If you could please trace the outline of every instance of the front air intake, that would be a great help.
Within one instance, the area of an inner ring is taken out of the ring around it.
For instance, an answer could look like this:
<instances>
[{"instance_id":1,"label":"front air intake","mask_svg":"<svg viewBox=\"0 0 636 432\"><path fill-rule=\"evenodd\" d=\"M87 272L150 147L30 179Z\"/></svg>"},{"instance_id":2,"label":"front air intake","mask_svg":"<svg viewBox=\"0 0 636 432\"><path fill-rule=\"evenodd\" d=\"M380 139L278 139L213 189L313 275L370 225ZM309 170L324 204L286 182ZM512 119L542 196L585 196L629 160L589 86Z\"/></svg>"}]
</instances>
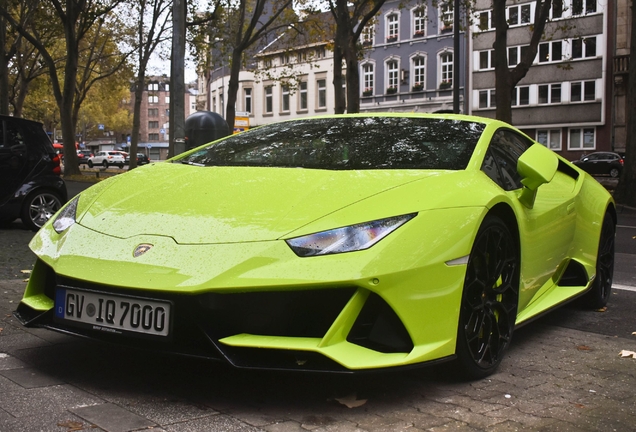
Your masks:
<instances>
[{"instance_id":1,"label":"front air intake","mask_svg":"<svg viewBox=\"0 0 636 432\"><path fill-rule=\"evenodd\" d=\"M405 353L410 352L413 348L413 343L406 329L401 321L390 306L377 294L371 293L358 317L355 322L347 338L348 342L359 345L366 348L385 353Z\"/></svg>"}]
</instances>

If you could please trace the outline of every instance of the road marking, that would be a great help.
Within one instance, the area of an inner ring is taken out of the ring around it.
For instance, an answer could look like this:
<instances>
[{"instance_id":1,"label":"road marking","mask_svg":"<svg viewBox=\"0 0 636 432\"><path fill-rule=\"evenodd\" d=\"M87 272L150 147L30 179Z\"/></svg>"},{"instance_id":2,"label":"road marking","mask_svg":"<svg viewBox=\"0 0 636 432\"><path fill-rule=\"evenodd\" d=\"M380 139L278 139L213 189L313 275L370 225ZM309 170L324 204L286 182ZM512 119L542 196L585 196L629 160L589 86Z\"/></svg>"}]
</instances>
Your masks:
<instances>
[{"instance_id":1,"label":"road marking","mask_svg":"<svg viewBox=\"0 0 636 432\"><path fill-rule=\"evenodd\" d=\"M632 286L616 284L613 284L612 287L614 289L629 291L636 292L636 287Z\"/></svg>"}]
</instances>

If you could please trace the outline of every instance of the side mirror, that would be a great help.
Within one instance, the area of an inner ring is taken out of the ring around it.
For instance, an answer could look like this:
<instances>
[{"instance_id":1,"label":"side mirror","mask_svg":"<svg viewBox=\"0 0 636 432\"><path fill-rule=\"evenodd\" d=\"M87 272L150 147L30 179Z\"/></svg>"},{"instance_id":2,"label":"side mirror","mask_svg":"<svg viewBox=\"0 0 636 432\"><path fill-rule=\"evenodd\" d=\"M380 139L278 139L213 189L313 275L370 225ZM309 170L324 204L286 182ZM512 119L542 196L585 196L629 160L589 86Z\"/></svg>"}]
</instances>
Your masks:
<instances>
[{"instance_id":1,"label":"side mirror","mask_svg":"<svg viewBox=\"0 0 636 432\"><path fill-rule=\"evenodd\" d=\"M534 144L522 154L517 163L517 170L522 178L521 182L524 186L519 199L522 204L529 208L533 208L537 190L542 184L550 182L556 173L558 166L558 158L552 151L540 144Z\"/></svg>"}]
</instances>

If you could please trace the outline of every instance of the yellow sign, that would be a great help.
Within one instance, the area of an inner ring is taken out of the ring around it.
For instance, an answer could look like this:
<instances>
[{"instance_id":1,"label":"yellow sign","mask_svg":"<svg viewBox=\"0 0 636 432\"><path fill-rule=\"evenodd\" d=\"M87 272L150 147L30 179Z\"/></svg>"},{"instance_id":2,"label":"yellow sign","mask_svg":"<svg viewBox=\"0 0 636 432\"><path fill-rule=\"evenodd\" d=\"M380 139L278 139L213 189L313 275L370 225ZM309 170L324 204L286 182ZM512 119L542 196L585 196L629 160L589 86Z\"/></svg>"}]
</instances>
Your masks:
<instances>
[{"instance_id":1,"label":"yellow sign","mask_svg":"<svg viewBox=\"0 0 636 432\"><path fill-rule=\"evenodd\" d=\"M249 117L245 116L236 116L235 119L234 124L234 128L233 133L237 133L245 131L249 129Z\"/></svg>"}]
</instances>

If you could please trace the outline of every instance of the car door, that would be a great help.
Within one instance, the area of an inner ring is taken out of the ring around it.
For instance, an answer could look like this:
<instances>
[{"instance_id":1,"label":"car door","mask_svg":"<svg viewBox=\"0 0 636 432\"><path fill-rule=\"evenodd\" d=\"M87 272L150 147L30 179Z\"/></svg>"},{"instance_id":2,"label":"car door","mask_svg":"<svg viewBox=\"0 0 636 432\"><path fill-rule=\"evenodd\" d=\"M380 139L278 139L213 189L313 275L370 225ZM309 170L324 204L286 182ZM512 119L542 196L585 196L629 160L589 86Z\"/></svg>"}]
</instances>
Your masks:
<instances>
[{"instance_id":1,"label":"car door","mask_svg":"<svg viewBox=\"0 0 636 432\"><path fill-rule=\"evenodd\" d=\"M568 257L570 246L573 240L576 219L575 204L575 194L576 180L564 172L557 171L552 181L539 187L533 207L529 208L517 201L516 210L522 236L521 250L522 262L521 275L538 275L538 278L525 280L525 289L520 292L520 307L527 305L542 285L555 273L557 269ZM494 135L483 163L482 170L505 190L510 192L516 201L522 188L521 178L517 171L517 162L522 153L535 143L512 130L500 129Z\"/></svg>"},{"instance_id":2,"label":"car door","mask_svg":"<svg viewBox=\"0 0 636 432\"><path fill-rule=\"evenodd\" d=\"M28 150L24 138L17 125L9 120L3 119L0 122L0 205L8 200L22 183L24 179L28 174Z\"/></svg>"}]
</instances>

